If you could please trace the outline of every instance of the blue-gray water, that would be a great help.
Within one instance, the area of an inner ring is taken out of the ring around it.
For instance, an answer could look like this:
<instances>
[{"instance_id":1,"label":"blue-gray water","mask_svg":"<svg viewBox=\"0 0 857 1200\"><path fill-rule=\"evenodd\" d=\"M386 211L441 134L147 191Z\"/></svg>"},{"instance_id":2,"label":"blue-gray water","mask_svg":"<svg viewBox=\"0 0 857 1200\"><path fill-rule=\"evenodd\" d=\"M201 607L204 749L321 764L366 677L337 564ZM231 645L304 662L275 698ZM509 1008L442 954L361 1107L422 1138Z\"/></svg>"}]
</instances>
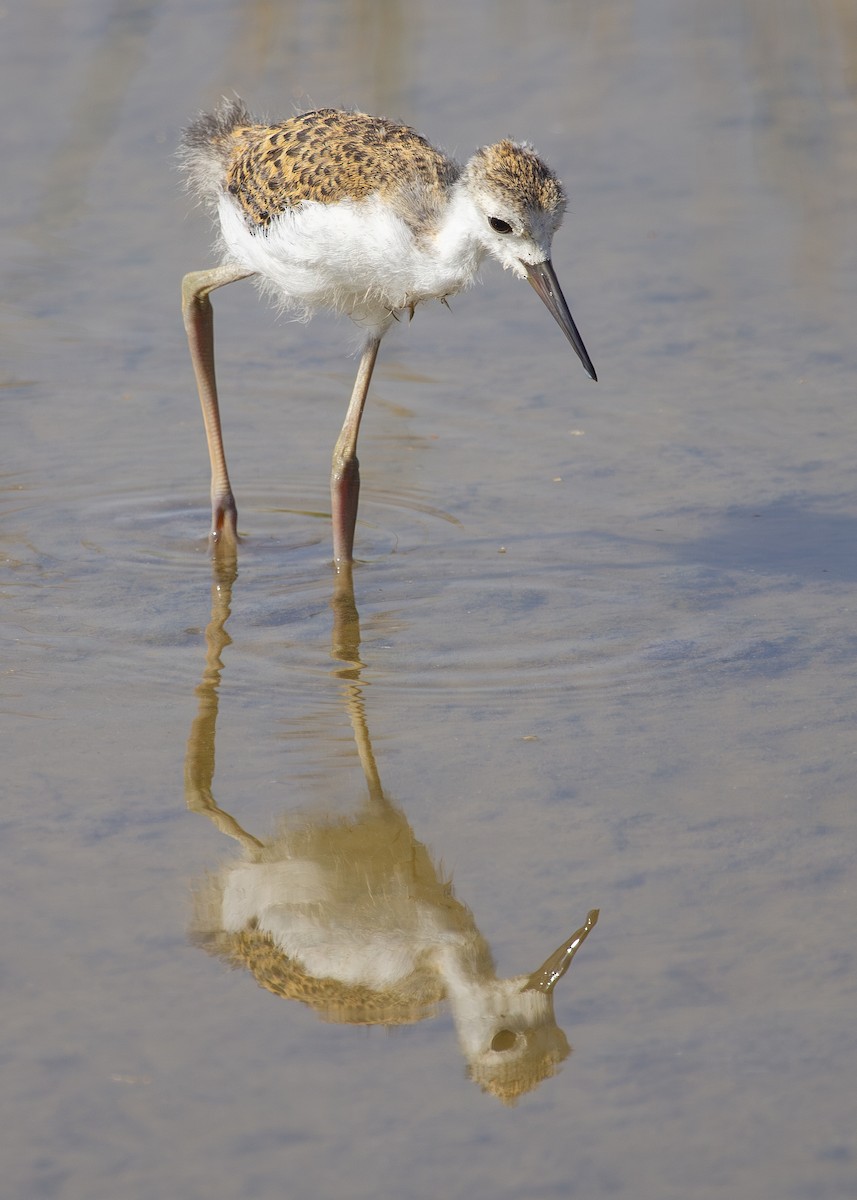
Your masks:
<instances>
[{"instance_id":1,"label":"blue-gray water","mask_svg":"<svg viewBox=\"0 0 857 1200\"><path fill-rule=\"evenodd\" d=\"M476 1197L665 1200L838 1200L857 1195L854 1009L857 531L854 313L857 309L857 27L852 4L621 0L559 4L162 3L58 5L32 0L0 17L0 90L4 103L2 446L2 671L3 1193L18 1200ZM210 264L208 219L183 196L170 158L183 122L233 89L262 114L338 102L406 120L457 156L504 135L532 139L566 182L572 203L552 257L601 380L593 385L529 288L494 269L448 312L428 307L386 340L361 437L363 488L355 589L361 624L359 688L382 785L491 944L501 977L530 971L597 906L602 917L555 993L557 1020L575 1049L561 1070L510 1108L469 1080L450 1013L394 1032L329 1023L203 952L189 937L194 885L238 853L235 844L184 801L185 750L202 702L217 696L215 803L261 839L288 813L355 815L366 793L333 635L326 473L355 368L352 330L332 319L284 324L242 283L216 294L217 352L227 447L245 538L226 623L213 605L222 671L212 681L212 576L206 548L208 461L178 305L181 274Z\"/></svg>"}]
</instances>

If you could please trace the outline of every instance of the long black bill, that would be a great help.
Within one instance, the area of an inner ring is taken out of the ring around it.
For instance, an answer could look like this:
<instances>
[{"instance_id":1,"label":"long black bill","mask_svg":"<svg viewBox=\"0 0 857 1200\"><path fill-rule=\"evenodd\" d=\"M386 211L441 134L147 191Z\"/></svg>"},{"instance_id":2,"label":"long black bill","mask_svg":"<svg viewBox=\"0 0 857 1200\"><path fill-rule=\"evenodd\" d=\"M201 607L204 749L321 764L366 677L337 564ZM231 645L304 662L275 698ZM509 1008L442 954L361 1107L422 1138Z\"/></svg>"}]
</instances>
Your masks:
<instances>
[{"instance_id":1,"label":"long black bill","mask_svg":"<svg viewBox=\"0 0 857 1200\"><path fill-rule=\"evenodd\" d=\"M597 381L596 373L565 300L550 259L534 265L523 263L532 286L556 320L575 350L586 372L592 380Z\"/></svg>"},{"instance_id":2,"label":"long black bill","mask_svg":"<svg viewBox=\"0 0 857 1200\"><path fill-rule=\"evenodd\" d=\"M596 923L599 915L599 909L589 911L585 924L579 929L551 955L539 969L531 975L523 990L535 990L550 994L567 970L575 954Z\"/></svg>"}]
</instances>

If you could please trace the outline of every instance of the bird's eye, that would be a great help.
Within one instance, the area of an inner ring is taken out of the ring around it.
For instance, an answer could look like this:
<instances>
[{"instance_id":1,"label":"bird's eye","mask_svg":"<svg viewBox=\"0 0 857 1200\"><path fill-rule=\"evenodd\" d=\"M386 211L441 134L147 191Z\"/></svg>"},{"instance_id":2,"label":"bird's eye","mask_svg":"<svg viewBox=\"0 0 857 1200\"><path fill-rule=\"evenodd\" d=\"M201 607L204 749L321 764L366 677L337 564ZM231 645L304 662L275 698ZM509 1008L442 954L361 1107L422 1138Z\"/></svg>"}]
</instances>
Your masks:
<instances>
[{"instance_id":1,"label":"bird's eye","mask_svg":"<svg viewBox=\"0 0 857 1200\"><path fill-rule=\"evenodd\" d=\"M496 1052L503 1052L512 1048L517 1043L517 1036L511 1029L502 1029L493 1038L491 1044L491 1049Z\"/></svg>"},{"instance_id":2,"label":"bird's eye","mask_svg":"<svg viewBox=\"0 0 857 1200\"><path fill-rule=\"evenodd\" d=\"M489 224L494 231L503 234L507 234L512 232L512 227L508 222L497 217L489 217Z\"/></svg>"}]
</instances>

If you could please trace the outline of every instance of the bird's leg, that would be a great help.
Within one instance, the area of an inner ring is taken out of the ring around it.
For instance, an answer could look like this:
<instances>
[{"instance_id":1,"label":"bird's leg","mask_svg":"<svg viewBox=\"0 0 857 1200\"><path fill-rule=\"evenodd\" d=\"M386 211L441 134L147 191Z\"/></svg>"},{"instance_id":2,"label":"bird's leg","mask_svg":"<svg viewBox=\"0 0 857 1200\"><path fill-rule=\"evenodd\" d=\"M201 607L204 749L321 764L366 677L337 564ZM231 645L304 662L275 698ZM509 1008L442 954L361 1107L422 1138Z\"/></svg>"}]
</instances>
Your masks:
<instances>
[{"instance_id":1,"label":"bird's leg","mask_svg":"<svg viewBox=\"0 0 857 1200\"><path fill-rule=\"evenodd\" d=\"M365 346L345 419L333 452L331 478L331 499L334 557L337 570L353 561L353 547L359 495L359 466L356 449L360 423L380 343L380 336L371 335Z\"/></svg>"},{"instance_id":2,"label":"bird's leg","mask_svg":"<svg viewBox=\"0 0 857 1200\"><path fill-rule=\"evenodd\" d=\"M213 311L209 295L215 289L253 274L231 266L221 266L216 268L187 274L182 282L182 299L183 317L202 408L211 466L212 541L223 541L233 546L237 540L237 511L228 475L223 444L215 377Z\"/></svg>"}]
</instances>

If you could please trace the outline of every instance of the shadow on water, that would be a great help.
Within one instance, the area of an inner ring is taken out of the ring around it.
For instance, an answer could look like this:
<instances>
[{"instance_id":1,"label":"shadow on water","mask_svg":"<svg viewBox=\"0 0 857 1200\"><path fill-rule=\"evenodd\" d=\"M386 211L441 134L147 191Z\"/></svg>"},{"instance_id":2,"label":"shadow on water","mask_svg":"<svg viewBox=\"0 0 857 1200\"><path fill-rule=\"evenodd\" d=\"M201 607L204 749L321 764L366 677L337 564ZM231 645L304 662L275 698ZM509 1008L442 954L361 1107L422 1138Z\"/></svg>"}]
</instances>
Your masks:
<instances>
[{"instance_id":1,"label":"shadow on water","mask_svg":"<svg viewBox=\"0 0 857 1200\"><path fill-rule=\"evenodd\" d=\"M191 935L194 942L233 967L249 969L260 986L278 996L308 1004L322 1019L345 1024L391 1026L414 1023L436 1014L442 1002L448 1002L470 1077L484 1090L510 1104L554 1074L572 1049L554 1017L553 990L597 921L598 909L532 973L498 980L491 951L468 908L455 897L451 882L440 874L425 846L416 839L404 813L384 792L371 743L361 682L360 625L349 571L338 576L333 599L333 655L368 792L350 818L297 812L282 815L277 833L265 841L254 836L216 802L212 793L218 700L236 567L234 562L216 564L204 675L197 691L200 706L188 740L184 789L189 810L203 814L243 848L243 857L208 875L196 888Z\"/></svg>"},{"instance_id":2,"label":"shadow on water","mask_svg":"<svg viewBox=\"0 0 857 1200\"><path fill-rule=\"evenodd\" d=\"M701 539L685 543L682 557L719 569L746 569L794 576L802 580L848 582L857 582L857 523L849 513L824 512L820 505L835 502L836 497L810 497L784 496L766 504L725 508Z\"/></svg>"}]
</instances>

